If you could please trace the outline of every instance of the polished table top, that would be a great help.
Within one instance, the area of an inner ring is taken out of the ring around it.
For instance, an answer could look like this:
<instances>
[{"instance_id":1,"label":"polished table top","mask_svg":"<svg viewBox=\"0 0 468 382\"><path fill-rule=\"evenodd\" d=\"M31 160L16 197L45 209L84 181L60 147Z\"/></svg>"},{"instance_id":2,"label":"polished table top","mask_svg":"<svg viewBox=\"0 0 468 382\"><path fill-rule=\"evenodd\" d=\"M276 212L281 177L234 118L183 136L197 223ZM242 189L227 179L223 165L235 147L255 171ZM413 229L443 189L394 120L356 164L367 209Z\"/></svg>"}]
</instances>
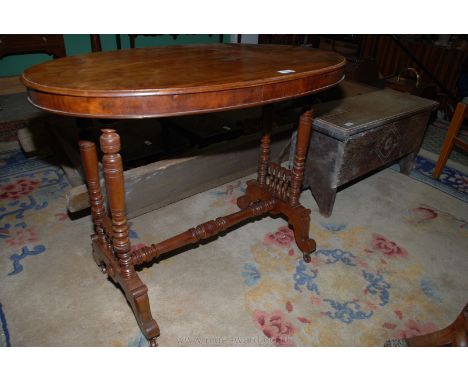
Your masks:
<instances>
[{"instance_id":1,"label":"polished table top","mask_svg":"<svg viewBox=\"0 0 468 382\"><path fill-rule=\"evenodd\" d=\"M343 77L345 59L337 53L300 47L273 45L210 44L206 45L186 45L110 51L67 57L34 66L26 70L22 76L22 82L28 89L28 96L31 103L40 108L56 113L84 117L119 118L136 118L188 114L253 106L306 95L338 83Z\"/></svg>"}]
</instances>

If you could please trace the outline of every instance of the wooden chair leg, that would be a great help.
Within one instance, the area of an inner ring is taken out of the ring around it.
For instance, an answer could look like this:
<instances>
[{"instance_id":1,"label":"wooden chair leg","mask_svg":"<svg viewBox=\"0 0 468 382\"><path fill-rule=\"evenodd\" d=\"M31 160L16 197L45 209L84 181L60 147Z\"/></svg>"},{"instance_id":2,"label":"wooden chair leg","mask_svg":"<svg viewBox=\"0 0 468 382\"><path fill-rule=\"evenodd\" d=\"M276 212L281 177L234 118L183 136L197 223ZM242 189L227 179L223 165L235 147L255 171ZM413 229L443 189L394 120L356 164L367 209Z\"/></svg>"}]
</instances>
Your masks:
<instances>
[{"instance_id":1,"label":"wooden chair leg","mask_svg":"<svg viewBox=\"0 0 468 382\"><path fill-rule=\"evenodd\" d=\"M433 173L433 178L438 179L442 171L445 166L449 156L452 150L454 145L454 141L459 131L464 118L465 111L468 105L463 104L459 103L456 108L452 119L448 129L447 134L440 152L438 160Z\"/></svg>"}]
</instances>

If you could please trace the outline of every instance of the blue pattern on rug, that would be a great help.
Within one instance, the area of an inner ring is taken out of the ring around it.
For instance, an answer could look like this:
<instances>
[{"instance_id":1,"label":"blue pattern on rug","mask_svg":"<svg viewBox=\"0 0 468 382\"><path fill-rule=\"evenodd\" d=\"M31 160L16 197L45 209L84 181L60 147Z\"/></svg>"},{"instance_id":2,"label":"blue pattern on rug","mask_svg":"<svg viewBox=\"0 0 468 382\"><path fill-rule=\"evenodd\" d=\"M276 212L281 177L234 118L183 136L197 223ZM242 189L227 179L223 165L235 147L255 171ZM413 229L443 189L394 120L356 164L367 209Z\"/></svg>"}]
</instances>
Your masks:
<instances>
[{"instance_id":1,"label":"blue pattern on rug","mask_svg":"<svg viewBox=\"0 0 468 382\"><path fill-rule=\"evenodd\" d=\"M468 176L462 172L446 166L443 170L438 181L432 178L433 171L435 167L435 162L418 155L416 158L415 168L410 172L410 177L414 179L422 182L440 190L452 196L465 202L468 202ZM390 168L396 171L400 169L398 164L394 164Z\"/></svg>"},{"instance_id":2,"label":"blue pattern on rug","mask_svg":"<svg viewBox=\"0 0 468 382\"><path fill-rule=\"evenodd\" d=\"M344 251L338 248L334 249L320 249L312 254L316 256L323 255L327 258L326 264L334 264L340 261L341 262L346 265L353 266L357 265L352 260L356 257L352 253Z\"/></svg>"},{"instance_id":3,"label":"blue pattern on rug","mask_svg":"<svg viewBox=\"0 0 468 382\"><path fill-rule=\"evenodd\" d=\"M50 200L63 196L63 191L68 187L68 183L62 170L53 162L47 161L43 158L26 158L22 152L17 150L0 154L0 201L3 203L0 206L0 219L13 215L18 219L23 219L25 212L32 210L40 210L47 207Z\"/></svg>"},{"instance_id":4,"label":"blue pattern on rug","mask_svg":"<svg viewBox=\"0 0 468 382\"><path fill-rule=\"evenodd\" d=\"M0 342L0 347L5 347L3 346L10 347L11 345L10 340L10 336L9 332L6 318L4 313L2 304L0 302L0 319L1 323Z\"/></svg>"},{"instance_id":5,"label":"blue pattern on rug","mask_svg":"<svg viewBox=\"0 0 468 382\"><path fill-rule=\"evenodd\" d=\"M363 275L368 284L365 291L373 295L378 294L380 301L380 306L386 305L389 301L389 297L390 297L388 289L391 288L390 284L386 282L381 274L373 274L364 270Z\"/></svg>"},{"instance_id":6,"label":"blue pattern on rug","mask_svg":"<svg viewBox=\"0 0 468 382\"><path fill-rule=\"evenodd\" d=\"M432 300L438 303L442 302L442 299L440 295L438 286L431 280L427 278L422 278L420 282L420 285L422 292Z\"/></svg>"},{"instance_id":7,"label":"blue pattern on rug","mask_svg":"<svg viewBox=\"0 0 468 382\"><path fill-rule=\"evenodd\" d=\"M22 272L23 268L22 262L26 257L35 256L45 252L46 248L43 244L37 243L38 239L34 226L30 227L26 223L27 215L47 208L53 200L63 197L64 192L69 185L63 172L51 158L27 158L18 148L0 154L0 239L3 245L10 247L10 253L14 252L9 258L12 263L12 271L7 275L12 276ZM57 216L57 220L62 219L62 216Z\"/></svg>"},{"instance_id":8,"label":"blue pattern on rug","mask_svg":"<svg viewBox=\"0 0 468 382\"><path fill-rule=\"evenodd\" d=\"M46 248L45 247L44 245L37 245L32 249L31 250L26 246L23 247L20 255L16 254L11 255L10 258L13 264L13 271L7 274L10 276L20 273L23 269L23 265L19 262L29 256L35 256L44 252Z\"/></svg>"},{"instance_id":9,"label":"blue pattern on rug","mask_svg":"<svg viewBox=\"0 0 468 382\"><path fill-rule=\"evenodd\" d=\"M244 283L248 286L252 286L256 284L259 280L260 278L260 274L257 268L254 264L247 263L245 264L244 265L244 272L243 270L242 275L244 278Z\"/></svg>"},{"instance_id":10,"label":"blue pattern on rug","mask_svg":"<svg viewBox=\"0 0 468 382\"><path fill-rule=\"evenodd\" d=\"M342 224L330 223L320 222L320 225L325 229L334 232L339 232L343 230L347 227L347 224Z\"/></svg>"},{"instance_id":11,"label":"blue pattern on rug","mask_svg":"<svg viewBox=\"0 0 468 382\"><path fill-rule=\"evenodd\" d=\"M331 299L324 299L325 302L329 303L334 310L334 312L328 311L323 313L327 316L333 319L336 319L342 322L347 324L351 324L355 320L361 320L370 318L374 313L372 310L368 312L363 311L360 304L357 300L348 301L341 303Z\"/></svg>"},{"instance_id":12,"label":"blue pattern on rug","mask_svg":"<svg viewBox=\"0 0 468 382\"><path fill-rule=\"evenodd\" d=\"M306 264L303 260L299 260L297 264L295 273L293 277L295 282L294 289L302 293L300 286L305 286L310 292L314 292L318 295L320 294L318 288L316 281L318 271L306 266Z\"/></svg>"}]
</instances>

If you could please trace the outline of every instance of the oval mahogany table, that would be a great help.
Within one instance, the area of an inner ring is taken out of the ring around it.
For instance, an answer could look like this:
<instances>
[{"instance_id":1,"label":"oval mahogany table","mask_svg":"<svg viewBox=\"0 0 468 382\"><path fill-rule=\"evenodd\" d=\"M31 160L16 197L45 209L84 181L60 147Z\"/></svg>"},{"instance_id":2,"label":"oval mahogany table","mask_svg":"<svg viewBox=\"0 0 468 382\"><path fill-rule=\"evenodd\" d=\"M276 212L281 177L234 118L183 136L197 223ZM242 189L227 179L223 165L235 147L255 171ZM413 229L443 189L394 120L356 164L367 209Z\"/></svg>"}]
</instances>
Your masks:
<instances>
[{"instance_id":1,"label":"oval mahogany table","mask_svg":"<svg viewBox=\"0 0 468 382\"><path fill-rule=\"evenodd\" d=\"M337 84L343 78L345 59L337 53L298 47L272 45L211 44L136 49L102 52L63 58L31 67L22 74L22 81L28 90L28 99L35 106L53 113L86 118L105 118L112 119L157 117L210 112L261 105L304 96ZM237 200L240 211L204 223L159 243L131 251L125 208L124 178L120 153L120 138L113 128L102 129L100 144L103 155L102 161L109 211L105 209L104 197L100 187L97 153L95 142L82 138L79 143L95 229L92 239L94 258L101 270L122 288L144 335L154 346L160 330L150 311L147 288L135 271L135 266L151 261L170 251L204 240L248 219L265 214L282 214L293 228L296 242L306 261L310 261L310 253L315 250L315 241L309 237L310 211L298 202L304 174L304 167L312 123L312 108L309 104L301 113L293 169L289 170L270 160L270 129L272 122L271 107L264 107L257 179L248 182L246 193Z\"/></svg>"}]
</instances>

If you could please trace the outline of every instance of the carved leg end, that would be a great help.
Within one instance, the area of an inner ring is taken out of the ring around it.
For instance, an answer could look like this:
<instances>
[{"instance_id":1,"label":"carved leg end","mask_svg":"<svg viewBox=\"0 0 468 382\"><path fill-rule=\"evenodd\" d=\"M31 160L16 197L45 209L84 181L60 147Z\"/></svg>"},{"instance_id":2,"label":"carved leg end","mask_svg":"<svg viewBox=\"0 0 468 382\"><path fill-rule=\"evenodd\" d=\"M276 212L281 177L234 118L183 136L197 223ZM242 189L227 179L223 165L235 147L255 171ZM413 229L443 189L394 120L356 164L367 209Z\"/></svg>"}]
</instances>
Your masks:
<instances>
[{"instance_id":1,"label":"carved leg end","mask_svg":"<svg viewBox=\"0 0 468 382\"><path fill-rule=\"evenodd\" d=\"M315 240L309 237L310 215L310 210L306 209L301 206L296 211L293 216L290 217L289 221L293 228L296 243L299 248L303 254L303 258L305 262L311 262L310 254L316 250L316 244Z\"/></svg>"},{"instance_id":2,"label":"carved leg end","mask_svg":"<svg viewBox=\"0 0 468 382\"><path fill-rule=\"evenodd\" d=\"M299 248L303 253L305 257L308 254L313 253L316 249L316 244L315 240L310 238L297 240L297 238L296 237L296 241Z\"/></svg>"},{"instance_id":3,"label":"carved leg end","mask_svg":"<svg viewBox=\"0 0 468 382\"><path fill-rule=\"evenodd\" d=\"M150 341L155 340L160 334L160 330L158 324L153 318L151 313L148 295L148 289L146 286L136 274L131 280L122 280L121 286L125 292L128 301L131 306L138 324L145 337Z\"/></svg>"}]
</instances>

